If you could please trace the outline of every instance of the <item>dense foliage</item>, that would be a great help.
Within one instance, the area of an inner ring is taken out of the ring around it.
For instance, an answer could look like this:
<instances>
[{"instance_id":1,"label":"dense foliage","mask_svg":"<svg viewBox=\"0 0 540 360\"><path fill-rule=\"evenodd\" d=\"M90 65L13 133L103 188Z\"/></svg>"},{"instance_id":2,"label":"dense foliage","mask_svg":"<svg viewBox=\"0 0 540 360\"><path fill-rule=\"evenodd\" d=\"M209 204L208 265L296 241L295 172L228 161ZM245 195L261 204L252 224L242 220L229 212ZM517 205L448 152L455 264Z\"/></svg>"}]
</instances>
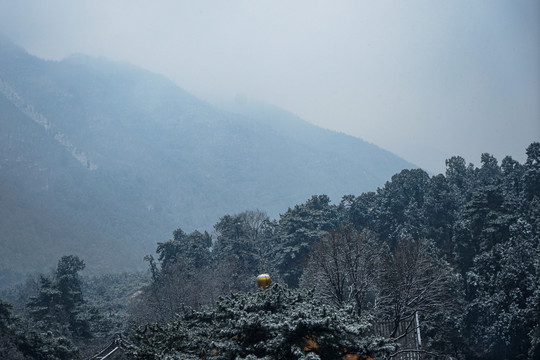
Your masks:
<instances>
[{"instance_id":1,"label":"dense foliage","mask_svg":"<svg viewBox=\"0 0 540 360\"><path fill-rule=\"evenodd\" d=\"M362 318L357 317L352 309L336 308L321 302L308 291L302 290L293 290L275 284L268 290L262 290L245 293L236 293L220 298L214 308L198 312L187 310L176 316L174 320L165 324L152 324L139 327L136 334L137 345L131 349L137 359L253 359L339 359L348 355L354 358L374 357L393 351L395 347L386 343L383 338L368 335L369 322Z\"/></svg>"},{"instance_id":2,"label":"dense foliage","mask_svg":"<svg viewBox=\"0 0 540 360\"><path fill-rule=\"evenodd\" d=\"M14 360L30 360L34 359L45 360L70 360L78 357L79 353L77 347L66 337L53 334L53 332L49 331L42 332L30 326L25 320L13 315L11 305L1 300L0 301L0 358Z\"/></svg>"},{"instance_id":3,"label":"dense foliage","mask_svg":"<svg viewBox=\"0 0 540 360\"><path fill-rule=\"evenodd\" d=\"M253 288L253 278L260 270L260 254L264 255L264 267L278 281L293 287L314 288L314 294L328 304L340 307L353 306L358 314L370 314L380 321L392 321L395 325L392 332L384 335L398 339L402 335L399 324L419 315L426 350L458 357L495 359L501 357L538 356L539 346L539 280L540 246L539 233L540 203L540 143L533 143L528 147L526 164L520 164L507 156L500 164L492 155L483 154L478 169L459 156L447 160L447 173L431 177L422 170L403 170L376 192L344 196L340 204L332 204L326 195L314 196L306 202L289 209L275 222L257 211L224 216L215 226L217 237L210 242L207 235L197 240L197 246L188 244L202 235L196 233L179 238L175 231L175 238L158 246L159 260L152 265L157 280L146 293L160 304L174 304L168 313L158 308L146 319L169 320L186 305L195 306L211 303L218 295ZM175 296L170 286L175 281L197 289L206 301L186 301L185 295ZM147 309L152 301L147 301L142 307ZM195 264L194 259L205 259Z\"/></svg>"},{"instance_id":4,"label":"dense foliage","mask_svg":"<svg viewBox=\"0 0 540 360\"><path fill-rule=\"evenodd\" d=\"M82 286L77 273L85 266L77 257L63 257L52 277L43 276L35 282L33 291L20 291L28 306L20 319L12 315L8 304L2 305L3 322L1 328L8 348L19 351L32 335L36 344L80 344L78 339L98 334L111 334L103 320L115 316L114 325L127 335L126 329L118 324L137 323L136 342L130 350L138 357L146 359L207 358L340 358L359 355L391 356L409 346L403 341L420 326L423 346L415 349L427 356L449 356L466 359L540 359L540 142L527 147L527 160L523 165L507 156L500 164L492 155L482 154L480 167L469 165L460 156L448 159L446 173L432 176L419 169L402 171L375 192L344 196L338 204L333 204L327 195L316 195L286 211L273 221L262 211L250 211L224 216L215 224L213 233L175 230L172 239L157 244L156 258L148 254L150 279L134 276L95 280L92 286ZM94 313L82 297L82 289L89 289L94 299L115 293L125 284L121 302L108 302L108 315ZM270 273L276 286L269 291L255 291L255 276L262 271ZM14 330L24 322L32 331L23 336ZM124 308L123 312L113 311L110 306ZM401 349L387 345L401 343Z\"/></svg>"}]
</instances>

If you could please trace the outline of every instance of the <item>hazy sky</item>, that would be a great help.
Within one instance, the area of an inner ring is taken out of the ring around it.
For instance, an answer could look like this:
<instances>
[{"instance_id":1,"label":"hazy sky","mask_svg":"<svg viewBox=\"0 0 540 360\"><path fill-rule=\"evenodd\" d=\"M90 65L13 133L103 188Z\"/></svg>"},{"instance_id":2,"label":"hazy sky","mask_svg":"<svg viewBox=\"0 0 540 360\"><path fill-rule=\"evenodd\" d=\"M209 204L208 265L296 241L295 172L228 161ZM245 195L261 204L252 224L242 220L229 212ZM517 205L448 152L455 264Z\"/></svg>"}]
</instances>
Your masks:
<instances>
[{"instance_id":1,"label":"hazy sky","mask_svg":"<svg viewBox=\"0 0 540 360\"><path fill-rule=\"evenodd\" d=\"M434 173L444 171L444 159L459 154L479 166L481 152L490 152L500 160L507 154L523 163L527 145L540 139L540 0L443 1L337 1L227 0L223 1L135 0L0 0L0 32L35 55L50 59L60 59L72 53L81 53L132 63L166 76L188 91L212 101L231 101L239 94L280 106L315 124L356 136L385 148Z\"/></svg>"}]
</instances>

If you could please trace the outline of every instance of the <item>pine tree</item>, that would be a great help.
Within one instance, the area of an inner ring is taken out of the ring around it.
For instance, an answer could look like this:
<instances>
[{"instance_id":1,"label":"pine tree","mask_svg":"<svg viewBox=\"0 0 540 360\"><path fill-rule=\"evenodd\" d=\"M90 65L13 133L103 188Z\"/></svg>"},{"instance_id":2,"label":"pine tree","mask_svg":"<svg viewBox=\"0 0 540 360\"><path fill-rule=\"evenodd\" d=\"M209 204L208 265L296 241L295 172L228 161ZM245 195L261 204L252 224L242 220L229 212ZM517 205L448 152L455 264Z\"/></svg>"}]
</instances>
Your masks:
<instances>
[{"instance_id":1,"label":"pine tree","mask_svg":"<svg viewBox=\"0 0 540 360\"><path fill-rule=\"evenodd\" d=\"M12 314L11 310L12 306L0 299L0 358L14 360L72 360L78 357L79 351L68 338L61 336L54 335L51 331L42 332L32 328L21 319Z\"/></svg>"},{"instance_id":2,"label":"pine tree","mask_svg":"<svg viewBox=\"0 0 540 360\"><path fill-rule=\"evenodd\" d=\"M138 359L187 359L191 358L222 359L339 359L347 355L379 356L396 349L382 338L368 335L369 319L357 317L353 309L349 308L339 309L323 303L315 298L311 292L306 290L292 290L279 285L274 285L268 290L261 290L248 293L237 293L221 298L214 309L199 312L187 311L179 315L173 322L141 326L137 330L135 338L137 342L130 352Z\"/></svg>"},{"instance_id":3,"label":"pine tree","mask_svg":"<svg viewBox=\"0 0 540 360\"><path fill-rule=\"evenodd\" d=\"M31 297L27 305L31 317L36 323L38 327L49 330L53 330L58 334L66 335L81 338L88 338L92 336L87 311L83 297L78 272L84 269L84 262L74 255L64 256L59 260L54 279L42 275L40 279L40 287L37 296Z\"/></svg>"},{"instance_id":4,"label":"pine tree","mask_svg":"<svg viewBox=\"0 0 540 360\"><path fill-rule=\"evenodd\" d=\"M521 220L511 227L511 237L508 242L497 244L491 249L475 257L474 265L468 274L469 294L471 300L466 309L466 328L471 347L477 357L493 359L504 358L515 358L519 356L525 356L531 347L537 345L531 342L529 335L537 324L537 305L533 302L540 289L537 265L540 261L540 240L537 234L533 233L531 225Z\"/></svg>"},{"instance_id":5,"label":"pine tree","mask_svg":"<svg viewBox=\"0 0 540 360\"><path fill-rule=\"evenodd\" d=\"M279 231L276 244L272 249L270 254L270 260L271 264L279 273L284 282L291 287L297 287L302 273L302 267L307 259L310 250L312 246L323 238L329 230L337 228L338 224L337 206L330 204L330 198L325 195L314 196L304 204L297 205L281 216L278 225Z\"/></svg>"}]
</instances>

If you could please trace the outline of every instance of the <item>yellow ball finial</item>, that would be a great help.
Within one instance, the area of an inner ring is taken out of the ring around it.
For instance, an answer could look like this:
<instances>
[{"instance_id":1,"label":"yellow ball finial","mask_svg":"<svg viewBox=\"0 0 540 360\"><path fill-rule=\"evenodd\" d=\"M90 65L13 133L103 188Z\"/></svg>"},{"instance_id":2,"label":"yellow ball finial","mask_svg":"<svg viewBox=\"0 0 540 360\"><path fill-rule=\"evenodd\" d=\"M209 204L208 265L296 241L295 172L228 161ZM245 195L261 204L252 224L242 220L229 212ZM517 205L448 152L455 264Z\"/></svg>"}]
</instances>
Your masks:
<instances>
[{"instance_id":1,"label":"yellow ball finial","mask_svg":"<svg viewBox=\"0 0 540 360\"><path fill-rule=\"evenodd\" d=\"M260 288L266 289L270 286L271 282L271 279L269 274L260 274L257 278L257 286Z\"/></svg>"}]
</instances>

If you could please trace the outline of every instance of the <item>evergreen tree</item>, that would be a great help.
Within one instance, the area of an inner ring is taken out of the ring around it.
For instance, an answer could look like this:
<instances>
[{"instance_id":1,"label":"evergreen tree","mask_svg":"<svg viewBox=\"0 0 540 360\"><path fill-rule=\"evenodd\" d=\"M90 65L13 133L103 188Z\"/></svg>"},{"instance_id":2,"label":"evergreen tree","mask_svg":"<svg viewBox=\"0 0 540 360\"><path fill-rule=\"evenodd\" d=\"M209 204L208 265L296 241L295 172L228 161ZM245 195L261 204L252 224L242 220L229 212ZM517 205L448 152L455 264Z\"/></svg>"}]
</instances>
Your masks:
<instances>
[{"instance_id":1,"label":"evergreen tree","mask_svg":"<svg viewBox=\"0 0 540 360\"><path fill-rule=\"evenodd\" d=\"M303 267L307 261L309 252L313 245L323 238L329 230L337 228L338 222L338 214L336 205L330 205L330 199L327 195L314 196L304 204L297 205L281 216L278 224L279 234L278 232L277 242L271 250L270 259L271 265L277 270L284 281L291 287L298 287Z\"/></svg>"},{"instance_id":2,"label":"evergreen tree","mask_svg":"<svg viewBox=\"0 0 540 360\"><path fill-rule=\"evenodd\" d=\"M221 218L218 223L213 226L218 237L213 247L214 260L218 263L221 262L235 262L239 271L243 275L257 273L259 270L260 258L259 253L262 247L262 239L264 236L264 229L269 219L265 213L258 211L248 211L235 215L227 215ZM249 281L246 276L245 280Z\"/></svg>"},{"instance_id":3,"label":"evergreen tree","mask_svg":"<svg viewBox=\"0 0 540 360\"><path fill-rule=\"evenodd\" d=\"M449 181L441 174L431 178L429 182L429 186L426 192L423 209L426 222L425 227L426 238L433 240L437 246L442 252L445 258L449 260L453 258L453 246L452 242L453 230L453 225L456 221L459 201L452 190Z\"/></svg>"},{"instance_id":4,"label":"evergreen tree","mask_svg":"<svg viewBox=\"0 0 540 360\"><path fill-rule=\"evenodd\" d=\"M338 210L340 218L340 223L347 223L354 224L355 227L359 229L368 228L373 228L375 223L375 216L377 212L377 205L378 195L374 192L366 192L368 193L363 193L357 197L350 195L343 197Z\"/></svg>"},{"instance_id":5,"label":"evergreen tree","mask_svg":"<svg viewBox=\"0 0 540 360\"><path fill-rule=\"evenodd\" d=\"M523 181L524 199L522 203L522 212L536 233L540 233L540 142L534 142L527 149L527 159L524 165Z\"/></svg>"},{"instance_id":6,"label":"evergreen tree","mask_svg":"<svg viewBox=\"0 0 540 360\"><path fill-rule=\"evenodd\" d=\"M409 235L415 238L424 237L425 233L424 223L425 219L423 210L425 195L429 185L429 177L427 173L419 168L412 170L404 170L393 176L390 182L387 182L383 188L377 191L377 212L375 218L375 231L380 235L382 239L387 239L392 247L404 235Z\"/></svg>"},{"instance_id":7,"label":"evergreen tree","mask_svg":"<svg viewBox=\"0 0 540 360\"><path fill-rule=\"evenodd\" d=\"M520 164L509 156L506 156L501 163L502 188L505 196L505 205L508 210L515 213L521 211L520 206L522 202L523 190L523 183L522 179L524 174L524 166Z\"/></svg>"},{"instance_id":8,"label":"evergreen tree","mask_svg":"<svg viewBox=\"0 0 540 360\"><path fill-rule=\"evenodd\" d=\"M78 358L79 351L68 338L61 336L56 336L50 331L45 332L37 331L24 322L24 320L17 317L11 313L12 306L0 299L0 358L4 359L17 360L72 360Z\"/></svg>"},{"instance_id":9,"label":"evergreen tree","mask_svg":"<svg viewBox=\"0 0 540 360\"><path fill-rule=\"evenodd\" d=\"M396 349L381 338L368 335L370 325L366 318L358 318L352 309L339 309L325 304L315 298L311 292L304 290L292 290L279 285L274 285L268 290L263 290L247 293L237 293L221 298L214 309L199 312L187 311L183 313L170 323L140 326L137 330L135 338L137 342L130 352L138 359L254 359L338 359L358 355L375 357Z\"/></svg>"},{"instance_id":10,"label":"evergreen tree","mask_svg":"<svg viewBox=\"0 0 540 360\"><path fill-rule=\"evenodd\" d=\"M477 175L476 179L480 187L490 185L497 185L500 181L500 174L501 172L496 158L490 154L484 152L481 156L481 167L477 171Z\"/></svg>"},{"instance_id":11,"label":"evergreen tree","mask_svg":"<svg viewBox=\"0 0 540 360\"><path fill-rule=\"evenodd\" d=\"M520 221L511 228L511 238L506 242L497 244L491 249L475 257L474 265L468 275L469 296L470 301L466 309L466 324L471 348L475 356L492 359L505 358L514 358L526 355L530 348L538 345L531 342L529 335L537 323L537 305L533 302L540 288L540 281L537 265L540 261L540 240L537 234L532 232L530 224Z\"/></svg>"},{"instance_id":12,"label":"evergreen tree","mask_svg":"<svg viewBox=\"0 0 540 360\"><path fill-rule=\"evenodd\" d=\"M190 259L196 268L201 268L208 265L210 258L210 248L212 245L212 241L211 237L207 232L201 233L197 231L187 234L180 228L173 232L173 239L168 240L167 242L159 243L156 250L162 271L166 270L181 258Z\"/></svg>"},{"instance_id":13,"label":"evergreen tree","mask_svg":"<svg viewBox=\"0 0 540 360\"><path fill-rule=\"evenodd\" d=\"M476 180L471 199L460 211L454 234L454 243L457 261L463 275L471 268L475 256L487 251L497 244L507 241L510 236L510 226L516 223L519 215L517 203L519 198L516 192L520 185L514 183L520 171L518 166L509 158L505 159L503 171L497 164L497 160L489 154L482 154L482 167L476 170Z\"/></svg>"},{"instance_id":14,"label":"evergreen tree","mask_svg":"<svg viewBox=\"0 0 540 360\"><path fill-rule=\"evenodd\" d=\"M82 293L80 280L77 273L85 268L84 262L74 255L64 256L59 260L54 279L41 275L39 292L37 296L31 297L27 305L31 317L41 329L54 330L58 334L82 338L88 338L92 336L90 327L89 310L85 305Z\"/></svg>"},{"instance_id":15,"label":"evergreen tree","mask_svg":"<svg viewBox=\"0 0 540 360\"><path fill-rule=\"evenodd\" d=\"M187 305L197 307L210 301L207 291L211 277L211 257L210 248L212 244L211 236L206 232L202 233L197 230L187 235L182 229L178 229L173 232L173 238L158 244L156 251L158 255L158 264L150 254L144 258L149 261L153 282L145 288L144 292L137 300L131 311L132 319L138 321L165 321L171 319Z\"/></svg>"}]
</instances>

